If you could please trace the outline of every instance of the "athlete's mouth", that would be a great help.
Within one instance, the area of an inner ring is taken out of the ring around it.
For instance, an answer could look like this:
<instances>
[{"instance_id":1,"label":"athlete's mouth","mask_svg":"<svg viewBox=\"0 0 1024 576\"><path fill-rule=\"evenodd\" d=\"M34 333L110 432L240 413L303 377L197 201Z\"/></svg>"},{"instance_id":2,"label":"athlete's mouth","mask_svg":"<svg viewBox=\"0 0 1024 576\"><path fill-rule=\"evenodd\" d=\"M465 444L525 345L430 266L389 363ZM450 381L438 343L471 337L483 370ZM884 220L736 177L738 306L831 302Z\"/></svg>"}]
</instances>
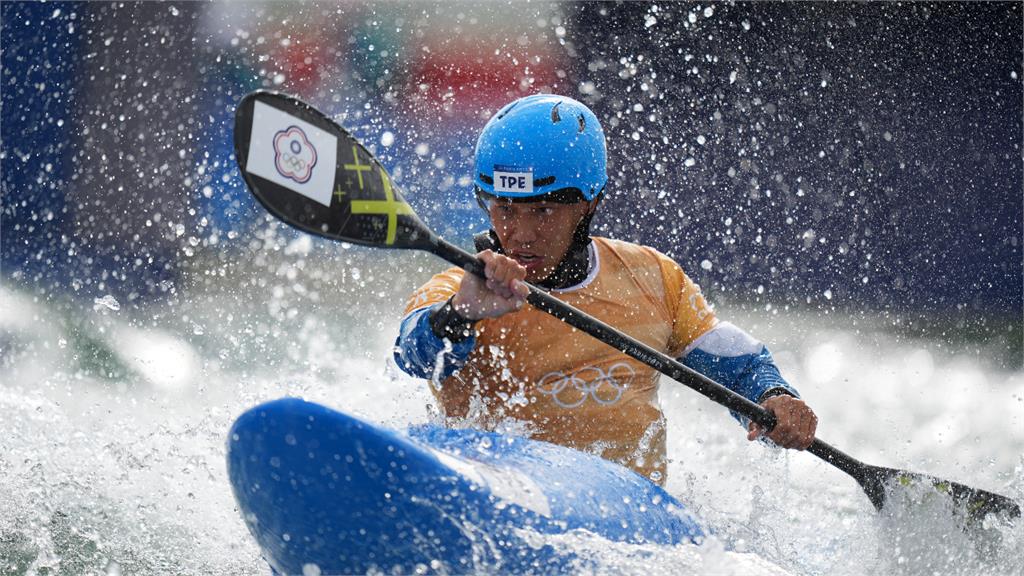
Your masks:
<instances>
[{"instance_id":1,"label":"athlete's mouth","mask_svg":"<svg viewBox=\"0 0 1024 576\"><path fill-rule=\"evenodd\" d=\"M543 262L543 257L529 252L515 251L510 253L510 256L520 264L528 268L534 267Z\"/></svg>"}]
</instances>

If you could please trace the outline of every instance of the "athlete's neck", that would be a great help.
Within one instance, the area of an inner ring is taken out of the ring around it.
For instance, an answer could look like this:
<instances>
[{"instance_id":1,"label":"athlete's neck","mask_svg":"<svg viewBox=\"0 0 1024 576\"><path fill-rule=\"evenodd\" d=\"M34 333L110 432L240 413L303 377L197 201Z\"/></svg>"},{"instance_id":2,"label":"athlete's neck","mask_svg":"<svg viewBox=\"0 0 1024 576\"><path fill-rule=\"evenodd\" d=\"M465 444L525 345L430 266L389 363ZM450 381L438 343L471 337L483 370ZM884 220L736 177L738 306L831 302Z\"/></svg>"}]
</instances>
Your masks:
<instances>
[{"instance_id":1,"label":"athlete's neck","mask_svg":"<svg viewBox=\"0 0 1024 576\"><path fill-rule=\"evenodd\" d=\"M561 261L552 274L539 283L538 286L550 290L566 289L579 284L583 282L589 274L591 264L589 254L589 245L591 241L589 237L582 241L574 241Z\"/></svg>"},{"instance_id":2,"label":"athlete's neck","mask_svg":"<svg viewBox=\"0 0 1024 576\"><path fill-rule=\"evenodd\" d=\"M590 237L579 234L574 239L562 260L553 272L547 278L536 284L540 287L549 290L556 290L569 288L583 282L589 274L591 265L589 253ZM481 232L474 237L475 244L478 251L489 249L499 253L504 253L499 240L493 229L486 232Z\"/></svg>"}]
</instances>

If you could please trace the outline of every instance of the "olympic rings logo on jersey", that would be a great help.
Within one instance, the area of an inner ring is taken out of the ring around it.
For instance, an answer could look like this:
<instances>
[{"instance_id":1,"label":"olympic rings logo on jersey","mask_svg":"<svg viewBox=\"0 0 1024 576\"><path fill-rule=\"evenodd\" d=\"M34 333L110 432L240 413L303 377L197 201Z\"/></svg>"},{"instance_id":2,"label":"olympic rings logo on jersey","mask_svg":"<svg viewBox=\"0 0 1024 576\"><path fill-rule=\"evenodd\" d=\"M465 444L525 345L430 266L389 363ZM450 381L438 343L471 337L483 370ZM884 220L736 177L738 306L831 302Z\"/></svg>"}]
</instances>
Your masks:
<instances>
[{"instance_id":1,"label":"olympic rings logo on jersey","mask_svg":"<svg viewBox=\"0 0 1024 576\"><path fill-rule=\"evenodd\" d=\"M311 178L313 169L317 162L317 153L315 148L301 128L297 126L292 126L276 133L274 139L275 167L280 174L301 184L306 182Z\"/></svg>"},{"instance_id":2,"label":"olympic rings logo on jersey","mask_svg":"<svg viewBox=\"0 0 1024 576\"><path fill-rule=\"evenodd\" d=\"M583 405L589 397L599 404L605 406L614 404L621 398L626 388L634 381L636 371L626 362L620 362L611 366L607 372L598 367L592 366L585 367L568 375L562 372L551 372L542 377L537 385L538 392L550 396L557 405L563 408L575 408Z\"/></svg>"}]
</instances>

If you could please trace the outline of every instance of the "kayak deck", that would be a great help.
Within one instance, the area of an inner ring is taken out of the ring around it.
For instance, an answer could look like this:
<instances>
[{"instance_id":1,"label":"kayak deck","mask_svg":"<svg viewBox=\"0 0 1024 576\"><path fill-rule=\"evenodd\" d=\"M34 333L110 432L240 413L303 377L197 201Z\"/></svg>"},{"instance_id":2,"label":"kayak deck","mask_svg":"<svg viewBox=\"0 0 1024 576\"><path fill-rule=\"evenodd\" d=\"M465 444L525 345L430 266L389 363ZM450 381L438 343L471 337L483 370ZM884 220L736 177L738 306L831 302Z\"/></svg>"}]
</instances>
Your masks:
<instances>
[{"instance_id":1,"label":"kayak deck","mask_svg":"<svg viewBox=\"0 0 1024 576\"><path fill-rule=\"evenodd\" d=\"M559 534L582 529L617 542L667 544L702 541L705 532L676 499L646 479L625 468L585 453L546 443L486 431L449 429L431 425L415 426L406 435L303 400L287 398L257 406L240 416L231 429L228 445L229 477L244 520L271 566L278 572L327 574L429 570L462 573L486 569L521 573L554 571L572 561L571 555L534 542L528 534Z\"/></svg>"}]
</instances>

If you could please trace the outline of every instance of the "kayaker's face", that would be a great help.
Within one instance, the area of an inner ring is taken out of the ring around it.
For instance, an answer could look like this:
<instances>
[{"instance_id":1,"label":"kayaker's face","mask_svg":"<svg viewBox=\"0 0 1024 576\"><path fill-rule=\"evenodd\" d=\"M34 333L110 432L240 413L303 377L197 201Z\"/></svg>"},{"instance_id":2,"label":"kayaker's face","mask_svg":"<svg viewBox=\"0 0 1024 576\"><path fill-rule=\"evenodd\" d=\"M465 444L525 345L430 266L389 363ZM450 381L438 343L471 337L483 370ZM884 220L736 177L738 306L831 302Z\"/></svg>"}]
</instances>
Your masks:
<instances>
[{"instance_id":1,"label":"kayaker's face","mask_svg":"<svg viewBox=\"0 0 1024 576\"><path fill-rule=\"evenodd\" d=\"M567 252L572 242L574 232L582 218L592 209L592 203L580 202L570 204L547 202L533 202L519 203L499 199L489 203L488 210L492 225L507 256L514 259L527 269L526 281L533 283L542 281L552 274Z\"/></svg>"}]
</instances>

